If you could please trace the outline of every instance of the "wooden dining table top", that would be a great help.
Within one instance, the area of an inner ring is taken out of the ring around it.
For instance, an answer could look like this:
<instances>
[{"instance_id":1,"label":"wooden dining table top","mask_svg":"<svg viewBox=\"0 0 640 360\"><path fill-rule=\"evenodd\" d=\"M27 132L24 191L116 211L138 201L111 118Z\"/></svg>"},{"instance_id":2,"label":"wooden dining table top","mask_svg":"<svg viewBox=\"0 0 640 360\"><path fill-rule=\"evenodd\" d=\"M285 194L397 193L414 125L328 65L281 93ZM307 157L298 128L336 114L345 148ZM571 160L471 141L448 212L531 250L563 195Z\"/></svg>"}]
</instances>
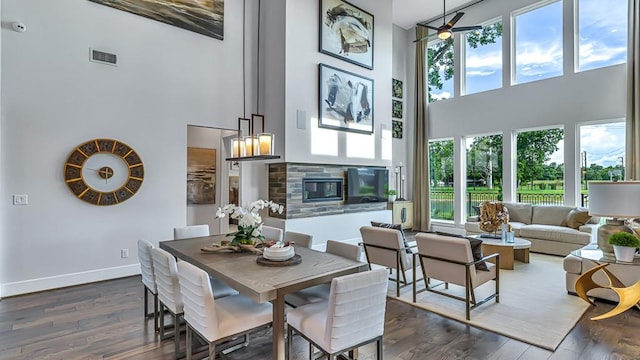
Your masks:
<instances>
[{"instance_id":1,"label":"wooden dining table top","mask_svg":"<svg viewBox=\"0 0 640 360\"><path fill-rule=\"evenodd\" d=\"M160 242L160 247L180 259L187 261L208 272L210 276L217 278L246 296L259 303L275 300L278 290L288 293L324 282L330 282L333 277L369 269L367 264L327 253L309 249L304 247L294 247L296 254L301 256L302 260L300 264L287 266L267 266L256 263L258 255L248 252L202 252L201 248L230 239L224 235L214 235L212 236Z\"/></svg>"}]
</instances>

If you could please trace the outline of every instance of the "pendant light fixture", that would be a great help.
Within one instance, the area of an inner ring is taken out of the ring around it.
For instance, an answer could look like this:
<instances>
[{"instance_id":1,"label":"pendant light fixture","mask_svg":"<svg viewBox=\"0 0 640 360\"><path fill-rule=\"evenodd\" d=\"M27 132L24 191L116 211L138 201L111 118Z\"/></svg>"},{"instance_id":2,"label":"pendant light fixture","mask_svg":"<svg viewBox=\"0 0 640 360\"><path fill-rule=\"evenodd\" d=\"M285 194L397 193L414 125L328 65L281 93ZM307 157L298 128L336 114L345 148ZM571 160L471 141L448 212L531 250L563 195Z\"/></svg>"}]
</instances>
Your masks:
<instances>
[{"instance_id":1,"label":"pendant light fixture","mask_svg":"<svg viewBox=\"0 0 640 360\"><path fill-rule=\"evenodd\" d=\"M225 159L229 161L240 161L277 159L281 156L274 155L275 145L275 138L274 134L265 132L265 116L258 113L252 113L251 118L246 118L246 82L245 67L246 55L245 57L246 0L243 0L243 48L242 53L243 59L242 63L243 81L243 117L238 117L238 134L237 138L232 139L232 157ZM261 9L261 0L258 0L257 44L257 55L256 59L257 69L257 81L256 112L259 110L260 92L260 31ZM257 126L260 126L258 133Z\"/></svg>"}]
</instances>

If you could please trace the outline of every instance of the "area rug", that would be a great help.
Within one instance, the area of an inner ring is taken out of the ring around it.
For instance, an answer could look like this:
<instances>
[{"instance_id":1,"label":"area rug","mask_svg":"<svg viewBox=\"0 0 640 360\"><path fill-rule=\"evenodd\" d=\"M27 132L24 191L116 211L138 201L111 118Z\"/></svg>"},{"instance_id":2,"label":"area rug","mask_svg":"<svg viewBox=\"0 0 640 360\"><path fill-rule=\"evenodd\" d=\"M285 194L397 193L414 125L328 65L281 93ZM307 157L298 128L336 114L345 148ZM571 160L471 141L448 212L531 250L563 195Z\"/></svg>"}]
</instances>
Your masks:
<instances>
[{"instance_id":1,"label":"area rug","mask_svg":"<svg viewBox=\"0 0 640 360\"><path fill-rule=\"evenodd\" d=\"M500 270L500 304L492 300L472 310L470 322L465 319L465 307L464 302L426 291L418 294L416 303L412 303L412 293L411 286L407 286L402 289L399 300L455 320L462 322L549 350L554 351L590 306L576 296L568 295L565 286L565 277L561 257L531 253L529 265L516 261L515 270ZM493 291L495 283L491 282L476 289L476 299L482 299ZM464 297L464 288L450 284L450 291ZM395 298L395 289L390 285L389 296ZM424 288L424 282L418 281L418 289Z\"/></svg>"}]
</instances>

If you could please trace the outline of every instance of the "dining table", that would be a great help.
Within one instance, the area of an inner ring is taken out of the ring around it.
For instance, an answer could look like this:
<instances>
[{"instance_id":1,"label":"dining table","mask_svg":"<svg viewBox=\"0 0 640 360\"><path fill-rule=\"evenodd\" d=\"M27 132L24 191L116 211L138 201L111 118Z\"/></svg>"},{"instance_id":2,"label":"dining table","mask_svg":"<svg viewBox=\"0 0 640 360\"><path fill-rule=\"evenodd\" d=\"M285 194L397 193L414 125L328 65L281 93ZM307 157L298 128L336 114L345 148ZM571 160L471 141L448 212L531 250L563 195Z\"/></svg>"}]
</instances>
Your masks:
<instances>
[{"instance_id":1,"label":"dining table","mask_svg":"<svg viewBox=\"0 0 640 360\"><path fill-rule=\"evenodd\" d=\"M229 238L224 235L214 235L210 236L160 242L159 247L180 259L188 262L205 271L211 276L225 283L247 297L258 303L271 302L273 307L273 359L280 360L285 360L285 295L308 287L330 282L333 278L358 272L370 270L368 264L331 254L302 247L294 247L296 255L300 255L302 261L298 264L287 266L266 266L257 262L259 255L249 252L220 252L202 251Z\"/></svg>"}]
</instances>

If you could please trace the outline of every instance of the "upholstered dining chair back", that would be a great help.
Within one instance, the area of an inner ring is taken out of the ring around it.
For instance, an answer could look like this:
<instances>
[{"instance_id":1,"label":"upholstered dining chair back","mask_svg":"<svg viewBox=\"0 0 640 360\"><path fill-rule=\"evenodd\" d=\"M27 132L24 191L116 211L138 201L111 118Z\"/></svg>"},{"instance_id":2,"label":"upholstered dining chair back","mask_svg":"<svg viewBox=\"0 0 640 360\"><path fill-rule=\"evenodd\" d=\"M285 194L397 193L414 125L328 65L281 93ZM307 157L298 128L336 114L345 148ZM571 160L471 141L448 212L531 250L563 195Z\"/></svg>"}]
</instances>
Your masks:
<instances>
[{"instance_id":1,"label":"upholstered dining chair back","mask_svg":"<svg viewBox=\"0 0 640 360\"><path fill-rule=\"evenodd\" d=\"M361 250L360 246L332 240L327 240L326 247L326 252L329 253L347 258L356 261L361 261Z\"/></svg>"},{"instance_id":2,"label":"upholstered dining chair back","mask_svg":"<svg viewBox=\"0 0 640 360\"><path fill-rule=\"evenodd\" d=\"M324 338L327 350L331 353L348 348L383 335L384 329L387 286L387 274L386 269L378 269L344 276L332 279Z\"/></svg>"},{"instance_id":3,"label":"upholstered dining chair back","mask_svg":"<svg viewBox=\"0 0 640 360\"><path fill-rule=\"evenodd\" d=\"M209 225L193 225L189 226L179 227L174 227L174 240L186 239L189 238L202 237L209 236L210 232Z\"/></svg>"},{"instance_id":4,"label":"upholstered dining chair back","mask_svg":"<svg viewBox=\"0 0 640 360\"><path fill-rule=\"evenodd\" d=\"M422 258L422 264L427 277L444 281L462 286L466 286L466 271L464 263L469 263L474 261L469 240L465 238L460 238L444 236L430 233L420 233L416 235L416 241L418 249L418 253L462 263L460 264L428 258ZM476 270L474 266L470 267L471 282L472 286L476 284Z\"/></svg>"},{"instance_id":5,"label":"upholstered dining chair back","mask_svg":"<svg viewBox=\"0 0 640 360\"><path fill-rule=\"evenodd\" d=\"M308 234L301 233L289 231L286 231L284 237L284 242L294 242L296 246L300 246L308 248L312 248L313 242L313 236Z\"/></svg>"},{"instance_id":6,"label":"upholstered dining chair back","mask_svg":"<svg viewBox=\"0 0 640 360\"><path fill-rule=\"evenodd\" d=\"M150 249L151 250L156 281L158 292L158 298L162 304L168 308L173 314L179 314L183 312L183 305L178 278L178 272L175 258L170 254L164 250L157 248Z\"/></svg>"},{"instance_id":7,"label":"upholstered dining chair back","mask_svg":"<svg viewBox=\"0 0 640 360\"><path fill-rule=\"evenodd\" d=\"M262 235L264 236L265 240L271 240L282 241L283 239L283 230L279 228L263 225L262 230Z\"/></svg>"},{"instance_id":8,"label":"upholstered dining chair back","mask_svg":"<svg viewBox=\"0 0 640 360\"><path fill-rule=\"evenodd\" d=\"M142 239L137 240L138 252L138 259L140 264L141 270L142 282L153 294L157 294L157 290L155 276L153 268L153 262L152 258L151 251L154 247L154 245L147 241Z\"/></svg>"},{"instance_id":9,"label":"upholstered dining chair back","mask_svg":"<svg viewBox=\"0 0 640 360\"><path fill-rule=\"evenodd\" d=\"M213 291L210 283L208 274L202 270L187 262L181 261L178 265L178 273L184 304L184 318L195 330L204 336L210 341L219 338L218 323L217 314L215 310L215 301L213 295Z\"/></svg>"},{"instance_id":10,"label":"upholstered dining chair back","mask_svg":"<svg viewBox=\"0 0 640 360\"><path fill-rule=\"evenodd\" d=\"M401 272L408 271L411 267L411 262L410 255L404 250L398 251L404 247L402 237L402 235L399 230L378 227L362 226L360 230L367 260L370 264L376 264L394 269L398 269L398 255L400 258L400 266L402 266Z\"/></svg>"}]
</instances>

